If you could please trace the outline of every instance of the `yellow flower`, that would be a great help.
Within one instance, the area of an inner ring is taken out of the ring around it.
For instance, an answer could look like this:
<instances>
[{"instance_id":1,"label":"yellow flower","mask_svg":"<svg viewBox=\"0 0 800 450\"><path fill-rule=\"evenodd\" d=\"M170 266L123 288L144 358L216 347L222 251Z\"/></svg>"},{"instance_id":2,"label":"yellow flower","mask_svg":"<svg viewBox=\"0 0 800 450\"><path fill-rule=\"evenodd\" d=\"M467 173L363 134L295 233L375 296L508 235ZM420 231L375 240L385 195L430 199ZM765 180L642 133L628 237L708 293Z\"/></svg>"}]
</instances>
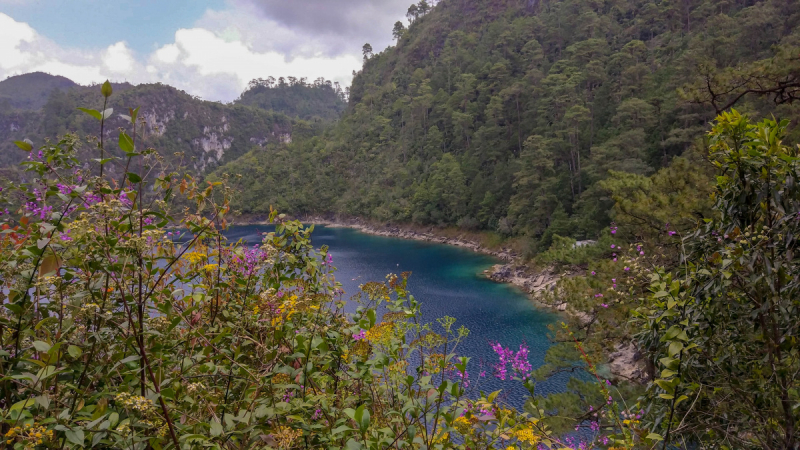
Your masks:
<instances>
[{"instance_id":1,"label":"yellow flower","mask_svg":"<svg viewBox=\"0 0 800 450\"><path fill-rule=\"evenodd\" d=\"M284 373L278 373L273 376L271 380L272 384L290 384L291 380L290 376Z\"/></svg>"},{"instance_id":2,"label":"yellow flower","mask_svg":"<svg viewBox=\"0 0 800 450\"><path fill-rule=\"evenodd\" d=\"M444 443L449 441L449 433L444 433L437 436L433 438L432 444L435 444Z\"/></svg>"},{"instance_id":3,"label":"yellow flower","mask_svg":"<svg viewBox=\"0 0 800 450\"><path fill-rule=\"evenodd\" d=\"M185 255L189 262L193 264L197 263L205 259L206 255L203 254L198 252L190 252Z\"/></svg>"},{"instance_id":4,"label":"yellow flower","mask_svg":"<svg viewBox=\"0 0 800 450\"><path fill-rule=\"evenodd\" d=\"M521 442L525 442L529 444L534 445L538 443L539 439L534 433L533 429L529 428L524 428L514 433L516 438Z\"/></svg>"},{"instance_id":5,"label":"yellow flower","mask_svg":"<svg viewBox=\"0 0 800 450\"><path fill-rule=\"evenodd\" d=\"M430 374L435 374L439 373L442 369L441 365L445 359L445 355L438 353L434 353L429 355L427 362L426 360L426 365Z\"/></svg>"},{"instance_id":6,"label":"yellow flower","mask_svg":"<svg viewBox=\"0 0 800 450\"><path fill-rule=\"evenodd\" d=\"M288 449L292 447L302 435L302 431L298 430L294 430L288 427L280 427L277 434L276 432L273 436L277 440L279 448L284 449Z\"/></svg>"},{"instance_id":7,"label":"yellow flower","mask_svg":"<svg viewBox=\"0 0 800 450\"><path fill-rule=\"evenodd\" d=\"M395 363L390 365L388 368L390 374L395 375L403 375L406 373L406 369L409 363L405 360L400 360Z\"/></svg>"},{"instance_id":8,"label":"yellow flower","mask_svg":"<svg viewBox=\"0 0 800 450\"><path fill-rule=\"evenodd\" d=\"M463 435L471 434L472 430L472 424L468 418L461 416L454 420L453 426L457 431Z\"/></svg>"},{"instance_id":9,"label":"yellow flower","mask_svg":"<svg viewBox=\"0 0 800 450\"><path fill-rule=\"evenodd\" d=\"M395 323L391 322L383 322L383 323L376 325L366 332L366 339L374 344L387 345L390 343L394 334L395 327Z\"/></svg>"}]
</instances>

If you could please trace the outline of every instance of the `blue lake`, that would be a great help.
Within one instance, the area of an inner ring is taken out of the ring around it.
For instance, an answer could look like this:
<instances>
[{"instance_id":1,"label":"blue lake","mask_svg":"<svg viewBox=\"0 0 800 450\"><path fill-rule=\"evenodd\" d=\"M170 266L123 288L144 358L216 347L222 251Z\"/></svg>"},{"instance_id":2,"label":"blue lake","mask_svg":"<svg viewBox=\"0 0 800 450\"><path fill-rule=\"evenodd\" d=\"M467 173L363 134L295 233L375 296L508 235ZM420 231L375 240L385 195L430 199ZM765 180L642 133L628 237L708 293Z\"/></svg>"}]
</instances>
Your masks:
<instances>
[{"instance_id":1,"label":"blue lake","mask_svg":"<svg viewBox=\"0 0 800 450\"><path fill-rule=\"evenodd\" d=\"M524 293L509 285L495 283L481 276L482 271L499 262L491 257L453 246L369 235L351 229L316 226L312 236L314 247L328 245L333 258L333 265L337 268L336 277L346 291L345 300L358 290L358 285L371 281L384 281L387 273L413 272L409 282L410 291L422 304L423 319L428 323L446 315L457 318L456 326L465 325L471 333L459 346L458 354L472 357L469 366L470 380L477 381L480 370L486 370L486 377L479 381L480 389L488 393L502 388L506 401L519 408L526 392L519 382L498 380L492 376L492 366L497 359L489 343L498 342L515 350L524 342L530 347L530 363L535 367L543 363L546 350L550 347L547 325L559 320L556 314L537 308ZM250 244L260 243L262 233L274 230L268 226L251 225L234 227L225 234L232 242L241 239ZM545 395L549 393L564 391L566 375L537 384L537 393Z\"/></svg>"}]
</instances>

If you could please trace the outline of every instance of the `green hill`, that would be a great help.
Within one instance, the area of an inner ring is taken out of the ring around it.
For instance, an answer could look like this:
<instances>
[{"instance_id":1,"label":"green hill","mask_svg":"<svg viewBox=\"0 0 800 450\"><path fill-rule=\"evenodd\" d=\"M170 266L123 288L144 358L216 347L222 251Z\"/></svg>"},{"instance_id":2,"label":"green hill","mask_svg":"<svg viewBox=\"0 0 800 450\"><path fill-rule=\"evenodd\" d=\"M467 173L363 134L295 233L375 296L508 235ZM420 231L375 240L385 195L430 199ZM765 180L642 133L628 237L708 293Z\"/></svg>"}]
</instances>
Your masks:
<instances>
[{"instance_id":1,"label":"green hill","mask_svg":"<svg viewBox=\"0 0 800 450\"><path fill-rule=\"evenodd\" d=\"M445 0L426 13L417 12L408 30L398 30L398 45L370 57L352 82L348 109L342 119L320 139L296 141L284 152L246 155L247 163L222 167L219 173L241 171L247 181L240 206L245 212L264 213L270 201L292 197L286 206L296 212L325 212L355 215L381 220L457 226L527 236L535 248L548 248L553 234L592 239L609 222L610 196L597 184L613 171L650 175L701 140L717 110L743 94L734 105L745 112L798 118L797 107L788 103L798 88L797 46L800 42L800 12L790 0L738 1L709 0L588 2L581 0L520 1L516 0ZM766 87L783 83L794 88L782 92L766 90L765 95L744 95L749 90L759 91L758 83Z\"/></svg>"},{"instance_id":2,"label":"green hill","mask_svg":"<svg viewBox=\"0 0 800 450\"><path fill-rule=\"evenodd\" d=\"M119 114L128 114L128 108L140 107L139 117L146 122L139 141L143 146L155 148L164 159L173 166L194 173L201 173L227 161L231 161L253 148L259 148L271 142L289 142L299 121L280 113L239 105L228 105L200 100L172 87L160 84L133 85L127 84L114 84L114 93L108 106L115 111L105 125L107 148L114 155L116 151L116 129L129 124ZM67 132L77 132L80 136L99 135L97 120L76 109L82 107L102 110L102 100L98 100L98 87L78 87L68 91L54 91L40 112L13 113L0 114L0 163L7 165L18 162L24 155L14 147L13 140L29 139L38 144L48 137L60 136ZM83 145L84 151L92 151L94 145ZM310 129L311 125L300 125L300 129ZM113 163L108 170L115 171Z\"/></svg>"},{"instance_id":3,"label":"green hill","mask_svg":"<svg viewBox=\"0 0 800 450\"><path fill-rule=\"evenodd\" d=\"M127 84L113 84L115 94L108 106L115 111L106 124L107 149L113 154L116 150L115 131L127 123L119 114L128 114L129 107L141 107L139 117L145 120L143 144L154 149L171 165L193 173L203 173L235 159L249 151L262 152L265 146L276 143L289 143L294 137L313 134L327 122L335 119L344 107L341 89L324 80L312 85L302 83L284 84L265 89L255 83L237 102L226 104L201 100L164 84L146 84L135 86ZM14 86L26 86L15 100L20 106L23 98L32 98L32 91L40 90L45 99L38 109L0 108L0 167L14 167L25 155L16 148L12 141L29 139L39 146L46 138L54 138L68 132L77 132L82 136L98 135L97 121L76 109L81 106L101 110L96 87L79 86L62 77L51 77L45 74L27 74L0 82L0 88L13 91ZM91 151L94 145L83 145L85 151ZM70 89L55 89L60 86L70 86ZM115 167L113 163L109 168L114 174Z\"/></svg>"},{"instance_id":4,"label":"green hill","mask_svg":"<svg viewBox=\"0 0 800 450\"><path fill-rule=\"evenodd\" d=\"M45 105L51 93L57 89L66 91L78 86L73 81L61 76L56 76L40 72L34 72L10 77L0 82L0 111L6 111L10 109L37 110Z\"/></svg>"},{"instance_id":5,"label":"green hill","mask_svg":"<svg viewBox=\"0 0 800 450\"><path fill-rule=\"evenodd\" d=\"M290 116L312 121L330 121L338 119L346 107L344 93L338 83L334 83L320 78L311 83L307 83L305 79L297 79L293 77L289 77L288 81L282 77L277 80L270 78L253 80L246 91L234 103L236 104L257 107L265 110L278 111Z\"/></svg>"}]
</instances>

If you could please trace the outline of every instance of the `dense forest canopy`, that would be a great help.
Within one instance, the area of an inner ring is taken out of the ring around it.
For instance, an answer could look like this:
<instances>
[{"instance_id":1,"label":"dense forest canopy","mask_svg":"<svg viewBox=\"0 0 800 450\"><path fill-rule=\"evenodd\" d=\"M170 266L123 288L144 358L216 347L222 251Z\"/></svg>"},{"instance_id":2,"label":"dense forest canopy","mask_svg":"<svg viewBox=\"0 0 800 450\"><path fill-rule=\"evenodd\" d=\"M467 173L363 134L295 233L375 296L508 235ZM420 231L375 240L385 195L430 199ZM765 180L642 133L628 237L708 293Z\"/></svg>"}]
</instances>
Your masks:
<instances>
[{"instance_id":1,"label":"dense forest canopy","mask_svg":"<svg viewBox=\"0 0 800 450\"><path fill-rule=\"evenodd\" d=\"M607 178L611 170L649 176L700 141L718 107L734 104L744 112L796 118L796 107L788 103L798 88L797 76L800 15L793 0L726 1L472 1L448 0L428 10L417 5L409 11L410 27L394 26L397 45L375 55L365 53L364 69L355 76L350 92L349 107L340 123L321 138L293 143L290 149L251 153L217 172L243 173L246 198L234 204L245 212L264 213L270 204L286 203L295 213L328 212L369 217L383 221L400 221L498 231L506 235L528 235L534 248L548 248L553 233L581 238L594 237L610 220L608 212L613 204L598 182ZM317 177L295 177L304 170L312 170Z\"/></svg>"},{"instance_id":2,"label":"dense forest canopy","mask_svg":"<svg viewBox=\"0 0 800 450\"><path fill-rule=\"evenodd\" d=\"M256 79L251 81L248 87L234 103L283 113L287 115L305 120L316 121L325 120L329 121L337 119L346 106L347 89L342 89L339 83L319 78L309 84L305 78L287 77L280 77L276 80L273 76L265 79Z\"/></svg>"}]
</instances>

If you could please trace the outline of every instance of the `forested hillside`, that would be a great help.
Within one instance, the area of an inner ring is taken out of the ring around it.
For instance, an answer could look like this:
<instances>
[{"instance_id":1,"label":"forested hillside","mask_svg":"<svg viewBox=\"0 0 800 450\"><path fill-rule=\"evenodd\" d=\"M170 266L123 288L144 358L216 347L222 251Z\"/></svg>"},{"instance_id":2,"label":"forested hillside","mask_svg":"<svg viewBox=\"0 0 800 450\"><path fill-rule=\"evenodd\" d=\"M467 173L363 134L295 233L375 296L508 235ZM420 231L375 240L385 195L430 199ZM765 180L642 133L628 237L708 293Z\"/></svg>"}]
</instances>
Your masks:
<instances>
[{"instance_id":1,"label":"forested hillside","mask_svg":"<svg viewBox=\"0 0 800 450\"><path fill-rule=\"evenodd\" d=\"M302 78L289 77L288 80L281 77L276 80L272 76L265 79L251 80L247 90L234 102L237 104L257 107L265 110L278 111L290 116L316 122L337 120L346 107L345 92L339 84L320 78L311 83Z\"/></svg>"},{"instance_id":2,"label":"forested hillside","mask_svg":"<svg viewBox=\"0 0 800 450\"><path fill-rule=\"evenodd\" d=\"M344 107L343 94L340 88L324 80L317 80L316 84L310 85L294 80L279 83L271 87L263 85L256 79L238 101L231 104L205 101L164 84L147 84L141 85L113 84L116 94L106 107L113 111L104 130L109 137L120 127L126 125L130 107L140 107L139 117L145 124L143 138L146 146L158 149L159 155L175 167L180 167L193 173L202 173L240 156L252 149L261 149L268 144L291 142L294 137L309 136L329 121L335 119ZM76 85L66 78L34 73L10 78L0 82L0 167L14 166L25 156L16 150L13 141L27 139L39 143L45 138L53 139L67 132L78 132L79 136L97 135L93 118L76 109L83 106L102 111L104 105L96 99L96 88ZM116 155L116 144L107 145L107 150ZM109 170L113 173L116 167L112 161Z\"/></svg>"},{"instance_id":3,"label":"forested hillside","mask_svg":"<svg viewBox=\"0 0 800 450\"><path fill-rule=\"evenodd\" d=\"M6 111L10 109L31 110L37 110L45 105L50 94L54 89L67 90L77 87L77 84L66 78L61 76L55 76L40 72L14 76L8 78L0 83L0 110Z\"/></svg>"},{"instance_id":4,"label":"forested hillside","mask_svg":"<svg viewBox=\"0 0 800 450\"><path fill-rule=\"evenodd\" d=\"M608 213L613 204L608 191L597 184L615 170L649 176L701 141L717 111L735 105L740 111L796 118L797 108L786 103L796 95L800 14L792 0L583 1L445 0L432 8L416 5L409 10L410 27L395 26L397 45L373 56L365 45L365 65L353 80L346 116L322 138L299 141L270 153L252 153L218 171L244 174L239 206L244 212L264 213L271 203L296 212L328 212L370 217L375 219L492 230L508 235L529 235L534 248L548 248L553 233L581 238L595 236L610 220Z\"/></svg>"}]
</instances>

